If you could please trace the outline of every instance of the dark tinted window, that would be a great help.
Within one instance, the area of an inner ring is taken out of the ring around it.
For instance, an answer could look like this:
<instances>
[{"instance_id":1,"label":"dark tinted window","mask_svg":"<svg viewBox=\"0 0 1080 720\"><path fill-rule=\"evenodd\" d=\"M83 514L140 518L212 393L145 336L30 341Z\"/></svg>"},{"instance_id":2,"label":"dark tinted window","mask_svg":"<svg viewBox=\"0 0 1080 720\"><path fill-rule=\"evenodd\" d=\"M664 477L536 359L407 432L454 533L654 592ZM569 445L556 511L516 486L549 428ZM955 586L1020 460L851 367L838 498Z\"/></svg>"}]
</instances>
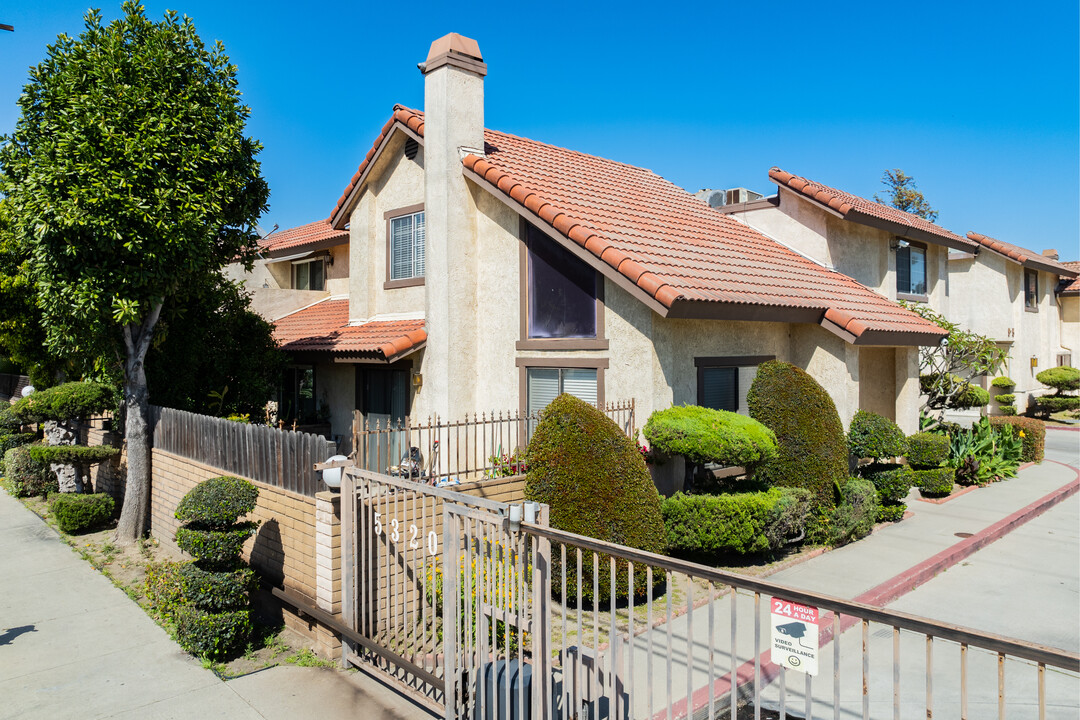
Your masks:
<instances>
[{"instance_id":1,"label":"dark tinted window","mask_svg":"<svg viewBox=\"0 0 1080 720\"><path fill-rule=\"evenodd\" d=\"M573 338L596 337L596 272L585 263L531 226L527 232L528 253L529 322L528 338Z\"/></svg>"}]
</instances>

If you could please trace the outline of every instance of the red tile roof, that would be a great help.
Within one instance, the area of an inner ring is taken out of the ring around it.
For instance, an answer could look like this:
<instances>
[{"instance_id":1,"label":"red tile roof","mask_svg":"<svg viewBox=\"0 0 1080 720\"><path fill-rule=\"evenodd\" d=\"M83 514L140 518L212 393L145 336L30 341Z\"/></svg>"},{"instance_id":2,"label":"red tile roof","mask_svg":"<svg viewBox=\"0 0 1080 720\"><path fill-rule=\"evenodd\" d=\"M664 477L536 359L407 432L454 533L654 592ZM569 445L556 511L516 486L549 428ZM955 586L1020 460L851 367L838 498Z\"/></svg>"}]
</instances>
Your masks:
<instances>
[{"instance_id":1,"label":"red tile roof","mask_svg":"<svg viewBox=\"0 0 1080 720\"><path fill-rule=\"evenodd\" d=\"M849 220L888 229L898 234L967 251L972 251L976 248L972 242L937 225L919 216L818 183L774 167L769 170L769 177L780 186L792 190L805 197L827 206Z\"/></svg>"},{"instance_id":2,"label":"red tile roof","mask_svg":"<svg viewBox=\"0 0 1080 720\"><path fill-rule=\"evenodd\" d=\"M671 316L777 319L834 324L862 342L880 344L924 344L938 341L944 331L843 274L826 269L707 204L650 171L644 169L486 129L484 159L470 154L463 159L465 168L521 209L593 255L596 264L651 298ZM369 164L396 122L423 136L423 113L398 106L343 194L331 217L339 223Z\"/></svg>"},{"instance_id":3,"label":"red tile roof","mask_svg":"<svg viewBox=\"0 0 1080 720\"><path fill-rule=\"evenodd\" d=\"M349 326L349 308L347 299L328 299L278 319L275 323L274 336L283 350L291 352L329 352L337 355L367 357L388 361L418 349L426 342L425 321L420 320L371 321L357 326Z\"/></svg>"},{"instance_id":4,"label":"red tile roof","mask_svg":"<svg viewBox=\"0 0 1080 720\"><path fill-rule=\"evenodd\" d=\"M287 250L295 251L317 246L319 249L349 242L349 233L345 230L336 230L330 224L329 219L309 223L298 227L274 232L259 241L259 251L264 254L280 254Z\"/></svg>"},{"instance_id":5,"label":"red tile roof","mask_svg":"<svg viewBox=\"0 0 1080 720\"><path fill-rule=\"evenodd\" d=\"M982 247L992 250L1024 266L1069 277L1076 277L1077 271L1051 258L1031 250L974 232L967 233L968 238Z\"/></svg>"},{"instance_id":6,"label":"red tile roof","mask_svg":"<svg viewBox=\"0 0 1080 720\"><path fill-rule=\"evenodd\" d=\"M1064 282L1058 292L1063 295L1080 295L1080 262L1074 261L1061 263L1068 268L1079 275L1070 280L1072 281Z\"/></svg>"}]
</instances>

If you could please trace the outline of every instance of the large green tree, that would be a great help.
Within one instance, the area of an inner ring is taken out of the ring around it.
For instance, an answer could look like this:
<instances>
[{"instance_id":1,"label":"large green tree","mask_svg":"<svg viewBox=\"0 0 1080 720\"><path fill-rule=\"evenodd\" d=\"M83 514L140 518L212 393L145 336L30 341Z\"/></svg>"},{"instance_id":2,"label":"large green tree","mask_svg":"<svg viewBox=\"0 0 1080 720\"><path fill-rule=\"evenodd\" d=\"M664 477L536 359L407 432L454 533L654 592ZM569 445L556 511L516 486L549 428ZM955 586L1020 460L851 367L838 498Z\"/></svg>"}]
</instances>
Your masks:
<instances>
[{"instance_id":1,"label":"large green tree","mask_svg":"<svg viewBox=\"0 0 1080 720\"><path fill-rule=\"evenodd\" d=\"M874 200L879 203L886 204L921 217L931 222L936 221L938 214L925 199L922 193L918 191L913 177L906 174L903 170L896 168L884 172L881 182L887 187L888 193L884 198L874 194Z\"/></svg>"},{"instance_id":2,"label":"large green tree","mask_svg":"<svg viewBox=\"0 0 1080 720\"><path fill-rule=\"evenodd\" d=\"M144 362L165 303L189 285L237 258L250 264L256 242L255 221L267 205L268 189L255 156L262 147L243 133L249 109L242 104L235 71L219 42L207 49L190 19L169 11L159 23L147 19L143 6L127 1L120 19L103 26L100 11L87 12L84 32L76 39L61 35L40 64L30 70L30 79L20 99L21 118L0 152L0 189L7 195L14 234L29 245L29 274L35 283L48 345L59 355L116 356L122 361L128 456L127 488L116 539L130 543L144 532L149 499L148 389Z\"/></svg>"}]
</instances>

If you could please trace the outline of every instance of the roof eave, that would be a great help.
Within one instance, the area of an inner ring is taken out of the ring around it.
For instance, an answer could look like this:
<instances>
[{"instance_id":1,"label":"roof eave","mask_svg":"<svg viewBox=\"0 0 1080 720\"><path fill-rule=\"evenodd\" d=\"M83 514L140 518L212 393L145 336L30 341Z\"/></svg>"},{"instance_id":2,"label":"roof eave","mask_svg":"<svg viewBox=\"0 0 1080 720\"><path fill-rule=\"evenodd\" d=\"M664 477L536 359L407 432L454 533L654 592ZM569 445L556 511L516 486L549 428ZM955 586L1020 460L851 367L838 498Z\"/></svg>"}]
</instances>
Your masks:
<instances>
[{"instance_id":1,"label":"roof eave","mask_svg":"<svg viewBox=\"0 0 1080 720\"><path fill-rule=\"evenodd\" d=\"M979 247L977 243L957 237L951 238L866 214L853 208L846 214L845 219L856 223L883 230L901 237L968 252L977 251Z\"/></svg>"},{"instance_id":2,"label":"roof eave","mask_svg":"<svg viewBox=\"0 0 1080 720\"><path fill-rule=\"evenodd\" d=\"M330 217L330 223L333 228L341 230L345 227L353 209L366 185L367 180L373 168L377 163L386 147L392 138L394 131L398 130L415 140L422 146L424 142L423 136L415 132L395 116L390 127L386 130L371 156L365 160L363 169L359 177L353 184L350 192Z\"/></svg>"}]
</instances>

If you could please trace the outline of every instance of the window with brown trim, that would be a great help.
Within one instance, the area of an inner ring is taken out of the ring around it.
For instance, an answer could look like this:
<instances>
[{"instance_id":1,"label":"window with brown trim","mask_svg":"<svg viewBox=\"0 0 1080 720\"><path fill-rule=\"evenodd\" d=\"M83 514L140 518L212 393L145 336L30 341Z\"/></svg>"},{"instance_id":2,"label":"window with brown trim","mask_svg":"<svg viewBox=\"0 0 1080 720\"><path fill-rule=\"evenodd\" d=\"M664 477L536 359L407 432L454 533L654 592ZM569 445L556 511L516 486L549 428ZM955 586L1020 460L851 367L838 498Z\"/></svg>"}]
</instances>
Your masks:
<instances>
[{"instance_id":1,"label":"window with brown trim","mask_svg":"<svg viewBox=\"0 0 1080 720\"><path fill-rule=\"evenodd\" d=\"M522 317L522 335L516 349L607 349L603 328L603 280L592 267L531 224L522 221L523 240L521 269Z\"/></svg>"},{"instance_id":2,"label":"window with brown trim","mask_svg":"<svg viewBox=\"0 0 1080 720\"><path fill-rule=\"evenodd\" d=\"M1024 275L1025 305L1025 309L1033 312L1038 310L1038 275L1037 271L1025 268Z\"/></svg>"},{"instance_id":3,"label":"window with brown trim","mask_svg":"<svg viewBox=\"0 0 1080 720\"><path fill-rule=\"evenodd\" d=\"M387 222L386 229L387 280L384 286L387 289L420 285L424 283L426 232L424 206L420 204L387 212L384 216Z\"/></svg>"},{"instance_id":4,"label":"window with brown trim","mask_svg":"<svg viewBox=\"0 0 1080 720\"><path fill-rule=\"evenodd\" d=\"M321 291L325 290L326 258L322 256L293 262L291 267L292 271L292 289L304 290Z\"/></svg>"},{"instance_id":5,"label":"window with brown trim","mask_svg":"<svg viewBox=\"0 0 1080 720\"><path fill-rule=\"evenodd\" d=\"M775 359L775 356L731 356L727 357L696 357L694 362L697 369L697 404L702 407L738 413L742 398L739 386L739 369L745 367L755 367L764 362Z\"/></svg>"},{"instance_id":6,"label":"window with brown trim","mask_svg":"<svg viewBox=\"0 0 1080 720\"><path fill-rule=\"evenodd\" d=\"M598 407L604 402L604 377L610 361L606 358L564 358L517 358L516 363L520 370L520 410L530 415L542 410L558 395L568 393Z\"/></svg>"},{"instance_id":7,"label":"window with brown trim","mask_svg":"<svg viewBox=\"0 0 1080 720\"><path fill-rule=\"evenodd\" d=\"M904 240L900 240L896 255L896 266L897 294L910 296L925 297L927 293L927 249L925 245Z\"/></svg>"}]
</instances>

